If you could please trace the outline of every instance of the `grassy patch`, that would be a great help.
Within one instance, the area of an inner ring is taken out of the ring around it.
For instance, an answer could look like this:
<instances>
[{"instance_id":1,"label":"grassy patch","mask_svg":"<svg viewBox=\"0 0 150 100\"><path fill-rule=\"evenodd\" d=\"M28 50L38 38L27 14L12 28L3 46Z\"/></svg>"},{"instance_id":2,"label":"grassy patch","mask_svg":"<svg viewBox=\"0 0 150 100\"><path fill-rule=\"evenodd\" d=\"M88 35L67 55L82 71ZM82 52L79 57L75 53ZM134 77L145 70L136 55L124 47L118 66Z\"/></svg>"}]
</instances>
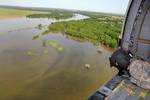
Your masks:
<instances>
[{"instance_id":1,"label":"grassy patch","mask_svg":"<svg viewBox=\"0 0 150 100\"><path fill-rule=\"evenodd\" d=\"M32 40L35 40L39 38L39 35L34 35L32 38Z\"/></svg>"},{"instance_id":2,"label":"grassy patch","mask_svg":"<svg viewBox=\"0 0 150 100\"><path fill-rule=\"evenodd\" d=\"M39 52L33 51L27 51L27 55L32 56L39 56L41 54Z\"/></svg>"},{"instance_id":3,"label":"grassy patch","mask_svg":"<svg viewBox=\"0 0 150 100\"><path fill-rule=\"evenodd\" d=\"M60 52L63 52L64 51L64 47L57 43L57 41L50 41L49 44L50 46Z\"/></svg>"},{"instance_id":4,"label":"grassy patch","mask_svg":"<svg viewBox=\"0 0 150 100\"><path fill-rule=\"evenodd\" d=\"M1 8L0 9L0 18L7 18L20 17L32 14L41 13L42 13L44 12L38 11L25 10L15 9Z\"/></svg>"}]
</instances>

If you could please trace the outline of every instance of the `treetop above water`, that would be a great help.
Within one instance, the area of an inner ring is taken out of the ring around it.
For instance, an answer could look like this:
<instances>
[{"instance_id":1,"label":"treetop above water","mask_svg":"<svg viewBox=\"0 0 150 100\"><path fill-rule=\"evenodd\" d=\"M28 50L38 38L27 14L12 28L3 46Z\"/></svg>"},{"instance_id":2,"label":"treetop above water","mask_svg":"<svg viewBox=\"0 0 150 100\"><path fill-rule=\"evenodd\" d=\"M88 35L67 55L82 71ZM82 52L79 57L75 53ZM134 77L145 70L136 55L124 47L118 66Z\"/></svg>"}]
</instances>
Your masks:
<instances>
[{"instance_id":1,"label":"treetop above water","mask_svg":"<svg viewBox=\"0 0 150 100\"><path fill-rule=\"evenodd\" d=\"M58 12L50 12L48 13L38 14L34 14L28 15L25 17L34 18L50 18L61 19L65 19L73 17L73 13L64 12L66 13L62 12L64 13Z\"/></svg>"},{"instance_id":2,"label":"treetop above water","mask_svg":"<svg viewBox=\"0 0 150 100\"><path fill-rule=\"evenodd\" d=\"M82 39L91 41L103 44L109 47L114 48L118 46L118 37L121 31L122 21L123 20L119 18L109 17L103 17L93 18L92 16L92 18L81 20L74 21L70 21L58 22L50 24L48 28L48 31L46 30L48 32L61 32L71 36L76 37Z\"/></svg>"}]
</instances>

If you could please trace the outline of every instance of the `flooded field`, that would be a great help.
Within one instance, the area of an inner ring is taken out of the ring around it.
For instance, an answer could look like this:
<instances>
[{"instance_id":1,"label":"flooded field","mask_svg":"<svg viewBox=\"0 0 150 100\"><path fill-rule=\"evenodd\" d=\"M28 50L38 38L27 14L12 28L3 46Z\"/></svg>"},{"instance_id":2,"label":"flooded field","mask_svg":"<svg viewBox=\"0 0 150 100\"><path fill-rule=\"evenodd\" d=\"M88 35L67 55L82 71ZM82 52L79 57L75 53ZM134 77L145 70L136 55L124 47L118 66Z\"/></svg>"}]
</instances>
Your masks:
<instances>
[{"instance_id":1,"label":"flooded field","mask_svg":"<svg viewBox=\"0 0 150 100\"><path fill-rule=\"evenodd\" d=\"M0 100L84 100L93 92L111 78L115 73L115 71L109 67L108 58L112 52L100 46L96 46L91 43L78 41L64 34L58 33L51 33L44 35L40 34L47 28L48 24L64 20L60 20L41 18L30 19L25 17L19 17L21 18L0 19ZM78 20L88 18L85 16L77 15L72 18L68 19L64 21L72 20ZM36 27L40 24L42 24L42 29ZM99 53L96 51L101 49L102 53ZM86 64L90 66L90 68L86 68Z\"/></svg>"}]
</instances>

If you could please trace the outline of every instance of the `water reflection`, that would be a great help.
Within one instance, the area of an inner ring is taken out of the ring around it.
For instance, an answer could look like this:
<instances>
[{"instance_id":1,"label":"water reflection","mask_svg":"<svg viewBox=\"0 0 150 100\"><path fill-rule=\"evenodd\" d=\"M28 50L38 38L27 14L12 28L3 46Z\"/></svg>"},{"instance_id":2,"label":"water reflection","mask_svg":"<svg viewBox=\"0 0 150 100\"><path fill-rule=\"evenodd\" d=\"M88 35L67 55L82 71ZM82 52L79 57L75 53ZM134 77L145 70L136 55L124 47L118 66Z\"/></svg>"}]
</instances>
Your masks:
<instances>
[{"instance_id":1,"label":"water reflection","mask_svg":"<svg viewBox=\"0 0 150 100\"><path fill-rule=\"evenodd\" d=\"M114 71L109 68L108 58L111 52L102 48L103 52L102 54L97 54L97 47L91 43L87 42L80 42L67 37L59 33L57 34L47 34L43 36L41 33L46 29L41 29L35 28L41 22L43 26L44 25L49 24L51 19L37 19L15 18L17 19L0 20L0 30L1 28L2 32L11 31L10 33L1 35L0 38L0 47L1 45L0 54L0 96L0 100L84 100L91 92L96 90L100 86L114 75ZM91 65L91 68L88 70L84 67L87 63ZM17 27L20 31L14 31ZM35 27L30 28L26 29L27 27ZM5 25L8 28L4 28ZM5 23L4 25L1 23Z\"/></svg>"}]
</instances>

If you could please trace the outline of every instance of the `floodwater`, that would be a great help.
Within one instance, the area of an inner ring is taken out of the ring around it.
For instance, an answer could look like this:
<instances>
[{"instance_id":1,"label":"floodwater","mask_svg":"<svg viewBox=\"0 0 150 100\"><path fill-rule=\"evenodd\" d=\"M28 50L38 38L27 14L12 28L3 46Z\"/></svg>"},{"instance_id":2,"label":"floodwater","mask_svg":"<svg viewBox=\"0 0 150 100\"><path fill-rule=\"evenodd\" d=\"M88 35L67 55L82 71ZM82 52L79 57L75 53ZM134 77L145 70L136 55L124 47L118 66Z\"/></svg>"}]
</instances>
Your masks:
<instances>
[{"instance_id":1,"label":"floodwater","mask_svg":"<svg viewBox=\"0 0 150 100\"><path fill-rule=\"evenodd\" d=\"M95 46L91 43L87 42L82 42L72 39L72 38L60 33L56 34L52 33L45 35L40 34L45 30L47 25L53 22L62 21L64 20L46 19L39 18L37 19L31 19L23 17L19 18L0 19L0 100L84 100L93 92L101 86L112 77L115 73L115 71L109 67L108 58L112 52L104 48L99 46ZM78 20L86 18L85 16L78 15L73 18L65 20ZM49 45L53 42L58 45L63 49L58 50L51 45ZM35 28L39 24L46 26L41 29ZM89 69L85 68L86 63L91 66ZM97 49L101 49L102 53L101 54L97 52ZM36 34L37 38L33 39Z\"/></svg>"}]
</instances>

